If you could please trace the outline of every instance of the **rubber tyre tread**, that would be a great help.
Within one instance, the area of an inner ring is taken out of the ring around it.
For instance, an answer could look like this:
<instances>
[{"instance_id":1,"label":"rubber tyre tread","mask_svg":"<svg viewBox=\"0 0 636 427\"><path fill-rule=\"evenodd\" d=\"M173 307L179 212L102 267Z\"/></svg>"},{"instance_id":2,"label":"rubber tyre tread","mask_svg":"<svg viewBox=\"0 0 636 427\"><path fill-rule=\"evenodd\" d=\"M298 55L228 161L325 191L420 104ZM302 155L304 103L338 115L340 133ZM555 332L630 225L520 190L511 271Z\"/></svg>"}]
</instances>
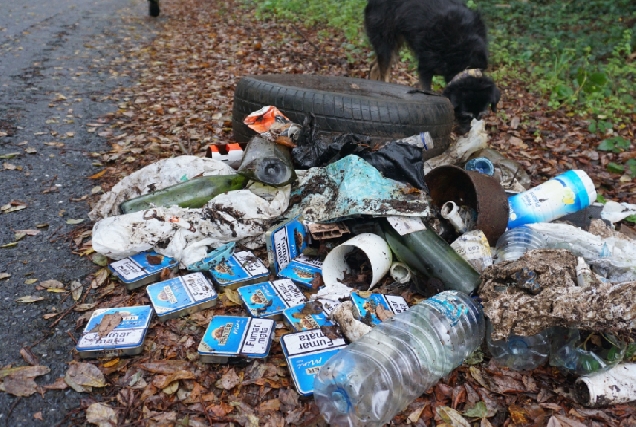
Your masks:
<instances>
[{"instance_id":1,"label":"rubber tyre tread","mask_svg":"<svg viewBox=\"0 0 636 427\"><path fill-rule=\"evenodd\" d=\"M293 122L301 124L308 112L314 113L320 131L330 134L355 133L369 135L378 141L402 138L422 132L430 132L435 144L425 157L432 157L445 151L450 143L450 136L454 123L453 106L447 98L418 92L410 93L414 87L356 78L308 75L274 75L243 76L236 85L232 117L233 139L239 142L248 142L256 133L242 123L247 115L267 105L274 105Z\"/></svg>"}]
</instances>

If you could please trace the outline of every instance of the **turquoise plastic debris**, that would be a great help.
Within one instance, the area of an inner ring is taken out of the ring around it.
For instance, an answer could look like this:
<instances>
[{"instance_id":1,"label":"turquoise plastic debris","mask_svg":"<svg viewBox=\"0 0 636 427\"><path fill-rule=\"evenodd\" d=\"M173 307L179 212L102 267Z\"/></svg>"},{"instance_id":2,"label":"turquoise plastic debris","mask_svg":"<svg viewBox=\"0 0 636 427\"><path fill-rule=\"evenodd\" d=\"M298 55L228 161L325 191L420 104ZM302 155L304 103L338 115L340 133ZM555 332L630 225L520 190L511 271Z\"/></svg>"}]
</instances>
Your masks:
<instances>
[{"instance_id":1,"label":"turquoise plastic debris","mask_svg":"<svg viewBox=\"0 0 636 427\"><path fill-rule=\"evenodd\" d=\"M231 242L221 246L213 251L207 254L205 258L197 262L191 264L187 266L187 271L207 271L211 270L219 264L228 260L232 255L234 251L235 246L235 242Z\"/></svg>"},{"instance_id":2,"label":"turquoise plastic debris","mask_svg":"<svg viewBox=\"0 0 636 427\"><path fill-rule=\"evenodd\" d=\"M300 202L293 206L286 216L291 217L301 214L305 220L316 222L332 222L363 215L380 216L428 216L430 212L430 201L426 192L421 192L407 184L383 177L381 173L370 164L356 155L349 155L323 168L310 168L291 195L291 199L300 198Z\"/></svg>"}]
</instances>

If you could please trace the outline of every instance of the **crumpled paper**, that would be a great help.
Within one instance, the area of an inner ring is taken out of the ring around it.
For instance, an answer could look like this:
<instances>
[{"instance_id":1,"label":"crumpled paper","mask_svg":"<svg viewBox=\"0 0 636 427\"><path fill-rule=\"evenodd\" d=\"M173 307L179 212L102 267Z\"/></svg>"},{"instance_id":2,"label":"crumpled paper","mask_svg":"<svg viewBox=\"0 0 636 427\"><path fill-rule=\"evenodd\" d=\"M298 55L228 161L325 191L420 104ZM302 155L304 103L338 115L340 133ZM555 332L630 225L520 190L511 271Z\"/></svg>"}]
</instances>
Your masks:
<instances>
[{"instance_id":1,"label":"crumpled paper","mask_svg":"<svg viewBox=\"0 0 636 427\"><path fill-rule=\"evenodd\" d=\"M111 216L120 215L119 205L124 201L183 182L198 176L209 175L235 175L236 171L221 161L209 158L203 158L191 155L184 155L178 157L163 159L136 171L125 177L100 198L89 214L89 218L94 221Z\"/></svg>"},{"instance_id":2,"label":"crumpled paper","mask_svg":"<svg viewBox=\"0 0 636 427\"><path fill-rule=\"evenodd\" d=\"M118 216L113 216L100 220L94 225L92 233L92 246L95 251L114 259L121 259L146 250L153 249L158 253L175 258L180 261L183 267L202 260L211 248L216 248L228 242L240 242L247 247L252 249L263 245L263 235L275 220L279 218L288 207L289 203L290 186L275 188L252 182L246 189L233 191L216 196L201 209L190 209L177 207L160 207Z\"/></svg>"},{"instance_id":3,"label":"crumpled paper","mask_svg":"<svg viewBox=\"0 0 636 427\"><path fill-rule=\"evenodd\" d=\"M636 297L636 282L613 283L605 282L583 288L576 285L576 256L564 249L555 250L535 250L526 253L516 261L509 261L486 268L482 276L482 283L478 291L485 314L493 325L492 340L502 340L513 334L523 336L535 335L552 326L560 326L600 332L620 333L636 327L636 305L632 303ZM534 278L540 290L537 294L532 294L526 286L527 271L535 272Z\"/></svg>"}]
</instances>

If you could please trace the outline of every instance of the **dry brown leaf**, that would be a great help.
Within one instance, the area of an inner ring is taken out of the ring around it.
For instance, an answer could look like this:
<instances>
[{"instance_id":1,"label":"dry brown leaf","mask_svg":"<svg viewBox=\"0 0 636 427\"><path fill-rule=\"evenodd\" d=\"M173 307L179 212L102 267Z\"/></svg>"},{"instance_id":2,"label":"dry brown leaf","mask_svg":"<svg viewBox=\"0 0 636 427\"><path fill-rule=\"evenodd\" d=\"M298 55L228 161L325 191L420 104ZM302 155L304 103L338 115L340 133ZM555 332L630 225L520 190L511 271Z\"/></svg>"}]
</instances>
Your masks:
<instances>
[{"instance_id":1,"label":"dry brown leaf","mask_svg":"<svg viewBox=\"0 0 636 427\"><path fill-rule=\"evenodd\" d=\"M16 298L16 302L25 303L31 303L41 301L45 299L44 297L30 296L25 296L17 299Z\"/></svg>"},{"instance_id":2,"label":"dry brown leaf","mask_svg":"<svg viewBox=\"0 0 636 427\"><path fill-rule=\"evenodd\" d=\"M32 366L38 366L39 362L37 358L30 349L31 348L21 348L20 353L20 354L27 363Z\"/></svg>"},{"instance_id":3,"label":"dry brown leaf","mask_svg":"<svg viewBox=\"0 0 636 427\"><path fill-rule=\"evenodd\" d=\"M86 421L99 427L115 427L118 425L118 421L117 412L109 406L103 403L96 402L91 404L86 411Z\"/></svg>"},{"instance_id":4,"label":"dry brown leaf","mask_svg":"<svg viewBox=\"0 0 636 427\"><path fill-rule=\"evenodd\" d=\"M230 390L240 383L240 378L236 373L234 369L231 369L223 375L221 379L216 382L216 387L226 390Z\"/></svg>"},{"instance_id":5,"label":"dry brown leaf","mask_svg":"<svg viewBox=\"0 0 636 427\"><path fill-rule=\"evenodd\" d=\"M100 287L108 280L110 272L109 272L108 268L102 268L95 273L95 276L91 284L91 288L95 289Z\"/></svg>"},{"instance_id":6,"label":"dry brown leaf","mask_svg":"<svg viewBox=\"0 0 636 427\"><path fill-rule=\"evenodd\" d=\"M188 365L188 361L178 360L166 360L164 361L143 363L139 364L140 368L146 371L157 374L169 375L186 369Z\"/></svg>"},{"instance_id":7,"label":"dry brown leaf","mask_svg":"<svg viewBox=\"0 0 636 427\"><path fill-rule=\"evenodd\" d=\"M153 379L152 384L159 389L163 389L167 387L171 384L180 380L191 379L197 378L193 372L183 370L167 375L158 375Z\"/></svg>"},{"instance_id":8,"label":"dry brown leaf","mask_svg":"<svg viewBox=\"0 0 636 427\"><path fill-rule=\"evenodd\" d=\"M69 387L68 386L68 385L64 379L64 377L58 377L55 381L55 382L51 384L45 385L41 388L48 390L63 390Z\"/></svg>"},{"instance_id":9,"label":"dry brown leaf","mask_svg":"<svg viewBox=\"0 0 636 427\"><path fill-rule=\"evenodd\" d=\"M92 333L96 332L100 339L107 335L113 330L122 322L123 318L120 312L105 314L99 324L95 325L95 327L88 332Z\"/></svg>"},{"instance_id":10,"label":"dry brown leaf","mask_svg":"<svg viewBox=\"0 0 636 427\"><path fill-rule=\"evenodd\" d=\"M34 394L37 390L37 385L33 378L50 373L50 368L43 366L21 366L13 368L9 367L0 369L0 390L13 395L25 397Z\"/></svg>"},{"instance_id":11,"label":"dry brown leaf","mask_svg":"<svg viewBox=\"0 0 636 427\"><path fill-rule=\"evenodd\" d=\"M65 378L66 383L78 392L88 392L92 391L92 387L103 387L107 385L103 374L99 368L89 363L82 363L73 361L69 363L69 368L66 373Z\"/></svg>"},{"instance_id":12,"label":"dry brown leaf","mask_svg":"<svg viewBox=\"0 0 636 427\"><path fill-rule=\"evenodd\" d=\"M44 421L43 420L42 412L40 411L37 412L33 414L33 418L40 421Z\"/></svg>"},{"instance_id":13,"label":"dry brown leaf","mask_svg":"<svg viewBox=\"0 0 636 427\"><path fill-rule=\"evenodd\" d=\"M80 281L72 281L70 285L71 294L74 301L78 301L81 296L83 291L83 287Z\"/></svg>"},{"instance_id":14,"label":"dry brown leaf","mask_svg":"<svg viewBox=\"0 0 636 427\"><path fill-rule=\"evenodd\" d=\"M279 411L280 409L281 403L279 399L275 398L276 399L271 399L267 401L263 402L259 405L259 411Z\"/></svg>"},{"instance_id":15,"label":"dry brown leaf","mask_svg":"<svg viewBox=\"0 0 636 427\"><path fill-rule=\"evenodd\" d=\"M63 289L65 285L61 282L57 280L53 279L50 279L39 283L39 287L40 286L47 289Z\"/></svg>"}]
</instances>

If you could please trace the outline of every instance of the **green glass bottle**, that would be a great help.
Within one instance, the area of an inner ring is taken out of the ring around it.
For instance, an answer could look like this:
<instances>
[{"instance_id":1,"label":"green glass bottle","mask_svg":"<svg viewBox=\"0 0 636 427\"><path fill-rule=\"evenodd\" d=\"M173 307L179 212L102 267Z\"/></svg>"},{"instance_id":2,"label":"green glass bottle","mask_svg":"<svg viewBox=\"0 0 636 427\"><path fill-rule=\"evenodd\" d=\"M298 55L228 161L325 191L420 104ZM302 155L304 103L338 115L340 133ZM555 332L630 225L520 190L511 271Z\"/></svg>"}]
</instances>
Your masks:
<instances>
[{"instance_id":1,"label":"green glass bottle","mask_svg":"<svg viewBox=\"0 0 636 427\"><path fill-rule=\"evenodd\" d=\"M391 217L380 221L387 242L398 259L413 269L426 277L439 279L446 290L455 290L470 293L477 288L480 282L480 275L443 239L433 230L424 223L420 217Z\"/></svg>"},{"instance_id":2,"label":"green glass bottle","mask_svg":"<svg viewBox=\"0 0 636 427\"><path fill-rule=\"evenodd\" d=\"M153 207L177 205L184 208L200 208L217 195L230 191L244 188L249 178L239 174L234 175L217 175L197 177L154 192L125 201L120 204L120 209L123 214L149 209Z\"/></svg>"}]
</instances>

